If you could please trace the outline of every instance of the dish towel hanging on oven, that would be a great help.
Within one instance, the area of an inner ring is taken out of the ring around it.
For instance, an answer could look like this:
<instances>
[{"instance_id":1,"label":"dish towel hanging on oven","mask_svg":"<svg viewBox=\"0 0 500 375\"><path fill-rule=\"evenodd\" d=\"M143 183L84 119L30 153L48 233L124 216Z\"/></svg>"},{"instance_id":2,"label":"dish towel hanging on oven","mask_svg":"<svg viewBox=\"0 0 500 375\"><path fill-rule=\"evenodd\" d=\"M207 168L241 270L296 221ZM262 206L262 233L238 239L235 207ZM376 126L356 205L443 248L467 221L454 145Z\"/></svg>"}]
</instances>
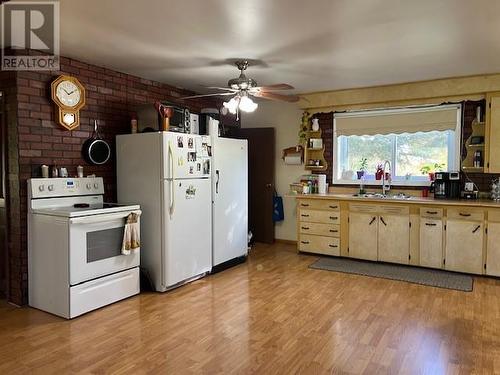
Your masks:
<instances>
[{"instance_id":1,"label":"dish towel hanging on oven","mask_svg":"<svg viewBox=\"0 0 500 375\"><path fill-rule=\"evenodd\" d=\"M125 223L124 233L121 252L124 255L129 255L133 250L134 252L140 248L140 225L138 221L140 214L136 213L130 213L126 219L126 225Z\"/></svg>"}]
</instances>

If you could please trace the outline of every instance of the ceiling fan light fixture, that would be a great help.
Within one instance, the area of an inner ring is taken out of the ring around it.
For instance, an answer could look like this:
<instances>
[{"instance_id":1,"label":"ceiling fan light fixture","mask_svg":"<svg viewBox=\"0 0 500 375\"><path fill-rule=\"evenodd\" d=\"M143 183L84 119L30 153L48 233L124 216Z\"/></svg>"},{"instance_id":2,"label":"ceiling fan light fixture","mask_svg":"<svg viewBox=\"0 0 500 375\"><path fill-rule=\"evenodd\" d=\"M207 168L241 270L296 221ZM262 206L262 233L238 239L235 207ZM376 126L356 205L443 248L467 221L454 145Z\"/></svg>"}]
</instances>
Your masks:
<instances>
[{"instance_id":1,"label":"ceiling fan light fixture","mask_svg":"<svg viewBox=\"0 0 500 375\"><path fill-rule=\"evenodd\" d=\"M236 97L232 97L228 102L224 102L223 105L224 107L228 109L228 111L232 114L236 114L238 108L239 102Z\"/></svg>"},{"instance_id":2,"label":"ceiling fan light fixture","mask_svg":"<svg viewBox=\"0 0 500 375\"><path fill-rule=\"evenodd\" d=\"M247 112L252 112L256 110L258 106L258 104L256 103L250 98L246 95L240 99L239 105L239 109L242 111Z\"/></svg>"}]
</instances>

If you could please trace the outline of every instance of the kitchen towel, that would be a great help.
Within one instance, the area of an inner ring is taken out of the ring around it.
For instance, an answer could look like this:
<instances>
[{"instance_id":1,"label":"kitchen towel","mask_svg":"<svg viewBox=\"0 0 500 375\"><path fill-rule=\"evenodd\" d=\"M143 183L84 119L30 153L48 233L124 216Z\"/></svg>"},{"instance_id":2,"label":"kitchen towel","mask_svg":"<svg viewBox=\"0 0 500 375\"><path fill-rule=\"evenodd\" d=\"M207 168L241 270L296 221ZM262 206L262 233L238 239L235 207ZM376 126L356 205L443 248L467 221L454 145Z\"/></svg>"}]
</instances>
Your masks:
<instances>
[{"instance_id":1,"label":"kitchen towel","mask_svg":"<svg viewBox=\"0 0 500 375\"><path fill-rule=\"evenodd\" d=\"M139 218L140 214L136 213L130 213L126 219L126 225L125 223L124 233L121 252L124 255L130 255L132 251L137 251L140 247L140 229Z\"/></svg>"}]
</instances>

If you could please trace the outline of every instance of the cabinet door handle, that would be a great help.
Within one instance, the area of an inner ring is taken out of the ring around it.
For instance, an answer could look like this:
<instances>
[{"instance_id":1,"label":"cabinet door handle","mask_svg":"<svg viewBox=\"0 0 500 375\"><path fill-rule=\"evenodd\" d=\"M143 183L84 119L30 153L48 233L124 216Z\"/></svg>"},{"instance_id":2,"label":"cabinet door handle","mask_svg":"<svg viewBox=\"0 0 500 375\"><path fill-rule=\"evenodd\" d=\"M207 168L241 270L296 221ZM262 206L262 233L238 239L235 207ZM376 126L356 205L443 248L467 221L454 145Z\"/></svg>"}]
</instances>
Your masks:
<instances>
[{"instance_id":1,"label":"cabinet door handle","mask_svg":"<svg viewBox=\"0 0 500 375\"><path fill-rule=\"evenodd\" d=\"M376 219L376 217L373 217L369 224L370 225L374 224L373 223Z\"/></svg>"},{"instance_id":2,"label":"cabinet door handle","mask_svg":"<svg viewBox=\"0 0 500 375\"><path fill-rule=\"evenodd\" d=\"M307 230L311 229L308 227L303 227L302 225L301 229Z\"/></svg>"},{"instance_id":3,"label":"cabinet door handle","mask_svg":"<svg viewBox=\"0 0 500 375\"><path fill-rule=\"evenodd\" d=\"M309 207L309 204L301 203L301 206L304 207Z\"/></svg>"},{"instance_id":4,"label":"cabinet door handle","mask_svg":"<svg viewBox=\"0 0 500 375\"><path fill-rule=\"evenodd\" d=\"M387 226L386 222L384 221L383 217L380 217L381 222L385 225L383 226Z\"/></svg>"},{"instance_id":5,"label":"cabinet door handle","mask_svg":"<svg viewBox=\"0 0 500 375\"><path fill-rule=\"evenodd\" d=\"M433 215L439 213L436 211L426 211L427 214L432 214Z\"/></svg>"},{"instance_id":6,"label":"cabinet door handle","mask_svg":"<svg viewBox=\"0 0 500 375\"><path fill-rule=\"evenodd\" d=\"M329 244L329 247L333 248L337 248L338 246L339 245L335 245Z\"/></svg>"},{"instance_id":7,"label":"cabinet door handle","mask_svg":"<svg viewBox=\"0 0 500 375\"><path fill-rule=\"evenodd\" d=\"M330 205L329 208L333 209L337 209L338 207L339 206L334 206Z\"/></svg>"},{"instance_id":8,"label":"cabinet door handle","mask_svg":"<svg viewBox=\"0 0 500 375\"><path fill-rule=\"evenodd\" d=\"M426 226L435 226L438 224L434 223L425 223Z\"/></svg>"},{"instance_id":9,"label":"cabinet door handle","mask_svg":"<svg viewBox=\"0 0 500 375\"><path fill-rule=\"evenodd\" d=\"M482 226L478 225L472 232L472 233L476 233L480 228Z\"/></svg>"},{"instance_id":10,"label":"cabinet door handle","mask_svg":"<svg viewBox=\"0 0 500 375\"><path fill-rule=\"evenodd\" d=\"M309 241L301 241L302 244L309 244Z\"/></svg>"},{"instance_id":11,"label":"cabinet door handle","mask_svg":"<svg viewBox=\"0 0 500 375\"><path fill-rule=\"evenodd\" d=\"M330 229L329 232L333 233L337 233L339 231L337 230Z\"/></svg>"},{"instance_id":12,"label":"cabinet door handle","mask_svg":"<svg viewBox=\"0 0 500 375\"><path fill-rule=\"evenodd\" d=\"M332 220L336 220L339 218L335 216L336 217L333 216L328 217Z\"/></svg>"},{"instance_id":13,"label":"cabinet door handle","mask_svg":"<svg viewBox=\"0 0 500 375\"><path fill-rule=\"evenodd\" d=\"M459 213L460 216L467 217L471 216L471 214L469 213Z\"/></svg>"},{"instance_id":14,"label":"cabinet door handle","mask_svg":"<svg viewBox=\"0 0 500 375\"><path fill-rule=\"evenodd\" d=\"M301 214L301 217L309 217L309 214Z\"/></svg>"}]
</instances>

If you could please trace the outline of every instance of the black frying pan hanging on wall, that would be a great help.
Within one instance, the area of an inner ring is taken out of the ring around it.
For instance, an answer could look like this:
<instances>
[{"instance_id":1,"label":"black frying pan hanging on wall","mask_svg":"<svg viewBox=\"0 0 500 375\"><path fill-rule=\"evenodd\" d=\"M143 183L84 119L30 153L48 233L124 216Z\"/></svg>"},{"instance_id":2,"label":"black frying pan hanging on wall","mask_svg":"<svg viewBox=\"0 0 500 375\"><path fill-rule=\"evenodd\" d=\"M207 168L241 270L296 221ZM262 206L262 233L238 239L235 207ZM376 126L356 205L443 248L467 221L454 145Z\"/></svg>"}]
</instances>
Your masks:
<instances>
[{"instance_id":1,"label":"black frying pan hanging on wall","mask_svg":"<svg viewBox=\"0 0 500 375\"><path fill-rule=\"evenodd\" d=\"M94 122L94 132L91 138L87 139L84 143L82 149L82 153L85 160L90 164L97 165L101 165L106 163L110 158L111 154L111 150L109 144L99 137L97 121L96 119Z\"/></svg>"}]
</instances>

